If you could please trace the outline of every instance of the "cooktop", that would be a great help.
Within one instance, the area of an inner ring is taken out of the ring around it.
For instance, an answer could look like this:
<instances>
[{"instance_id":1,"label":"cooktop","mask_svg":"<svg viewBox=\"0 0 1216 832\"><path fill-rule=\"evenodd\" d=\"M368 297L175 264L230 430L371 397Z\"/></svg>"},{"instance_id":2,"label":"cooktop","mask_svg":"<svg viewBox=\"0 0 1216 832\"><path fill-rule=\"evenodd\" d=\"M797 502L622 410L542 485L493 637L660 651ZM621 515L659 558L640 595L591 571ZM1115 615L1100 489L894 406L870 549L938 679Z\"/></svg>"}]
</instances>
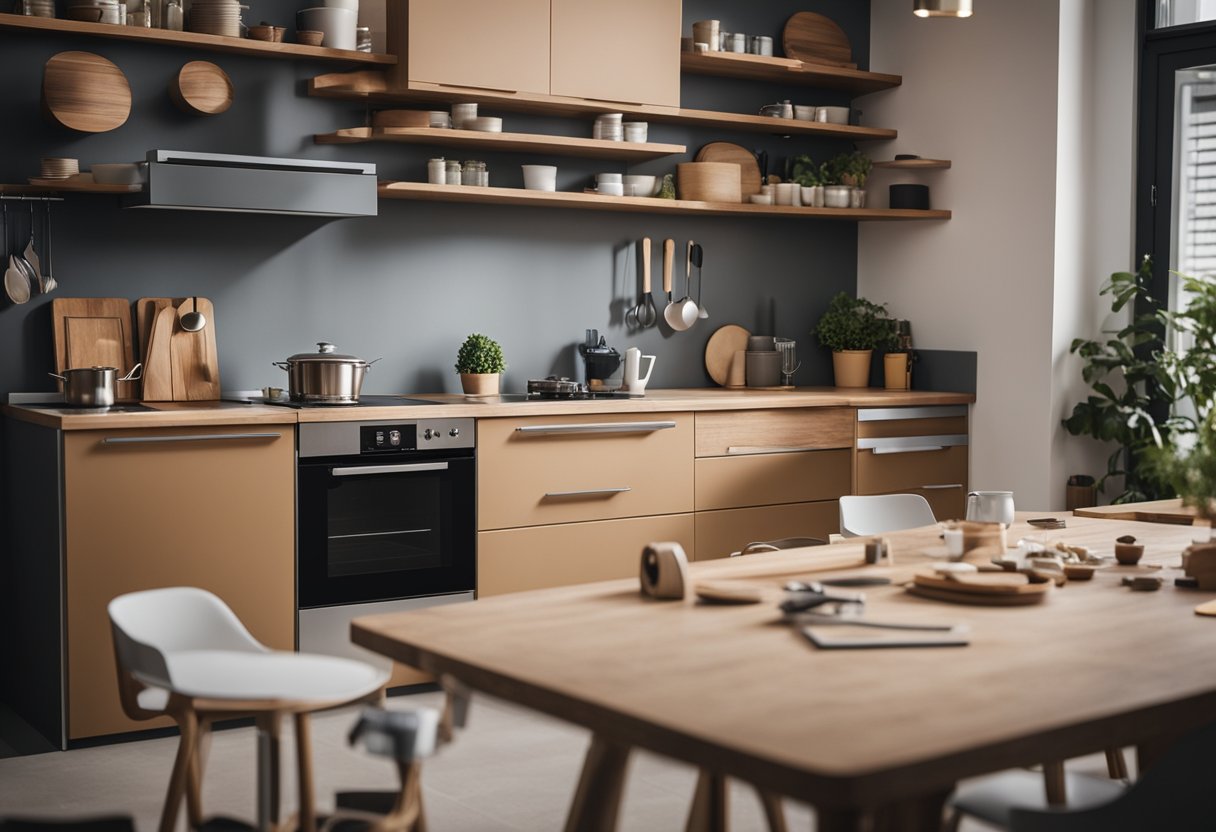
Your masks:
<instances>
[{"instance_id":1,"label":"cooktop","mask_svg":"<svg viewBox=\"0 0 1216 832\"><path fill-rule=\"evenodd\" d=\"M235 397L227 400L253 404L260 404L285 407L296 409L360 407L435 406L437 402L387 395L361 395L357 403L339 403L305 402L292 401L288 399L270 399L263 396Z\"/></svg>"}]
</instances>

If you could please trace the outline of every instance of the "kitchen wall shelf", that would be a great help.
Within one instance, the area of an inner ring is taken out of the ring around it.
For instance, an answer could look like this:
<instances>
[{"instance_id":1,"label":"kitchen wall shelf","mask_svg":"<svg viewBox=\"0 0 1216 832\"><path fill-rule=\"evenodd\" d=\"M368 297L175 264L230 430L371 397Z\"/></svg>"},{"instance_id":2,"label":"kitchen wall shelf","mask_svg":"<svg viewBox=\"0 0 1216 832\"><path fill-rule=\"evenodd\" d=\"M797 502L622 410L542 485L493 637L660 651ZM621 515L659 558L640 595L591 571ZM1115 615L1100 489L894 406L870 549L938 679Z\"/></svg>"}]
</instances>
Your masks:
<instances>
[{"instance_id":1,"label":"kitchen wall shelf","mask_svg":"<svg viewBox=\"0 0 1216 832\"><path fill-rule=\"evenodd\" d=\"M953 214L946 210L841 209L702 202L632 197L613 197L574 192L546 192L509 188L435 185L411 182L382 182L378 188L381 199L399 199L425 201L552 207L639 213L737 216L765 216L844 221L883 220L949 220Z\"/></svg>"},{"instance_id":2,"label":"kitchen wall shelf","mask_svg":"<svg viewBox=\"0 0 1216 832\"><path fill-rule=\"evenodd\" d=\"M416 85L407 90L392 90L384 72L360 71L350 73L333 73L315 77L309 81L309 92L312 96L361 101L370 105L376 104L478 102L487 109L566 117L587 117L609 112L619 112L641 120L716 128L725 130L857 140L893 140L898 134L894 129L829 124L735 113L642 105L632 105L530 93Z\"/></svg>"},{"instance_id":3,"label":"kitchen wall shelf","mask_svg":"<svg viewBox=\"0 0 1216 832\"><path fill-rule=\"evenodd\" d=\"M902 85L902 76L804 62L796 59L724 52L700 53L681 53L681 68L684 73L734 78L782 84L794 84L810 86L826 90L839 90L858 96Z\"/></svg>"},{"instance_id":4,"label":"kitchen wall shelf","mask_svg":"<svg viewBox=\"0 0 1216 832\"><path fill-rule=\"evenodd\" d=\"M396 56L310 46L292 43L277 43L197 33L142 28L4 13L0 13L0 29L41 31L56 34L84 35L123 40L154 42L219 52L235 53L275 58L310 59L382 65L396 65Z\"/></svg>"},{"instance_id":5,"label":"kitchen wall shelf","mask_svg":"<svg viewBox=\"0 0 1216 832\"><path fill-rule=\"evenodd\" d=\"M395 142L508 152L537 152L555 155L639 161L688 152L685 145L617 142L547 134L495 133L465 130L430 128L383 128L361 127L340 130L333 133L315 135L317 144L343 144L373 142Z\"/></svg>"},{"instance_id":6,"label":"kitchen wall shelf","mask_svg":"<svg viewBox=\"0 0 1216 832\"><path fill-rule=\"evenodd\" d=\"M873 161L873 168L905 170L949 169L952 165L951 160L945 160L921 158L915 159L906 159L882 161Z\"/></svg>"}]
</instances>

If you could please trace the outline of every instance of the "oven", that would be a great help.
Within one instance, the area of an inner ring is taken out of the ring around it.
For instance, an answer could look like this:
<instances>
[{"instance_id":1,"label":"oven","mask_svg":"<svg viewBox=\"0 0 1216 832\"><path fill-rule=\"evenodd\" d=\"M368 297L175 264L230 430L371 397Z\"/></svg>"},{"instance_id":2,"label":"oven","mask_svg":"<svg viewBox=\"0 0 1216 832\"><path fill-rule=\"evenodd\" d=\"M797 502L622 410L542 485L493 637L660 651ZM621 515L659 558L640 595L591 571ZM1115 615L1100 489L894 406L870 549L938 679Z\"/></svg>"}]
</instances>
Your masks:
<instances>
[{"instance_id":1,"label":"oven","mask_svg":"<svg viewBox=\"0 0 1216 832\"><path fill-rule=\"evenodd\" d=\"M297 572L298 644L301 651L367 656L349 642L349 621L356 616L472 600L476 582L475 456L473 419L304 423L299 425L297 484Z\"/></svg>"}]
</instances>

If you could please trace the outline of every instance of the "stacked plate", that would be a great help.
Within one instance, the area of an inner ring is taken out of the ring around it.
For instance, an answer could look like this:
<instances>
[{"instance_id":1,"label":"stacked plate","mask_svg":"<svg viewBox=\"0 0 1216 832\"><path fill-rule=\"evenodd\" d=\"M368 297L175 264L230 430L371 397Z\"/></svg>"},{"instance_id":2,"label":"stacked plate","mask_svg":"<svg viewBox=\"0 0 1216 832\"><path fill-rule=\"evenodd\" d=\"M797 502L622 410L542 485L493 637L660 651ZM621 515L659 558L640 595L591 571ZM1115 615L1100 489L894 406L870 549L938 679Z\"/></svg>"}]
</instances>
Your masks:
<instances>
[{"instance_id":1,"label":"stacked plate","mask_svg":"<svg viewBox=\"0 0 1216 832\"><path fill-rule=\"evenodd\" d=\"M235 0L193 0L189 15L188 30L193 32L233 37L240 37L241 12L244 7Z\"/></svg>"},{"instance_id":2,"label":"stacked plate","mask_svg":"<svg viewBox=\"0 0 1216 832\"><path fill-rule=\"evenodd\" d=\"M16 5L15 12L27 16L35 16L51 18L55 18L55 5L54 0L19 0Z\"/></svg>"},{"instance_id":3,"label":"stacked plate","mask_svg":"<svg viewBox=\"0 0 1216 832\"><path fill-rule=\"evenodd\" d=\"M79 165L78 160L74 158L48 157L41 159L41 168L40 179L66 179L79 173Z\"/></svg>"},{"instance_id":4,"label":"stacked plate","mask_svg":"<svg viewBox=\"0 0 1216 832\"><path fill-rule=\"evenodd\" d=\"M593 138L598 140L613 141L623 141L624 137L623 122L623 114L617 113L610 113L598 116L595 121L593 129Z\"/></svg>"},{"instance_id":5,"label":"stacked plate","mask_svg":"<svg viewBox=\"0 0 1216 832\"><path fill-rule=\"evenodd\" d=\"M121 23L121 14L117 0L80 0L67 6L66 15L69 19L81 21L117 24Z\"/></svg>"}]
</instances>

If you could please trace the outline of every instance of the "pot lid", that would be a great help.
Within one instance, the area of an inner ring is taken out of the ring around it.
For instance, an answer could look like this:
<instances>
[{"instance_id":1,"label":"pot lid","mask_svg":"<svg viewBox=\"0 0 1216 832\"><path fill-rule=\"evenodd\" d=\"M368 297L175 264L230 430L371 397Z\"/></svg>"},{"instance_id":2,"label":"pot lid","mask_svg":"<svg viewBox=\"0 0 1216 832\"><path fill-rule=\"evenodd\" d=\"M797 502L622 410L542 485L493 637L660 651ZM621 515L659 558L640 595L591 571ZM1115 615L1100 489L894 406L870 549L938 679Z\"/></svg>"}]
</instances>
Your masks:
<instances>
[{"instance_id":1,"label":"pot lid","mask_svg":"<svg viewBox=\"0 0 1216 832\"><path fill-rule=\"evenodd\" d=\"M364 360L356 356L335 353L335 345L328 342L317 342L318 351L310 353L298 353L288 358L287 362L307 363L311 362L332 363L350 363L365 364Z\"/></svg>"}]
</instances>

